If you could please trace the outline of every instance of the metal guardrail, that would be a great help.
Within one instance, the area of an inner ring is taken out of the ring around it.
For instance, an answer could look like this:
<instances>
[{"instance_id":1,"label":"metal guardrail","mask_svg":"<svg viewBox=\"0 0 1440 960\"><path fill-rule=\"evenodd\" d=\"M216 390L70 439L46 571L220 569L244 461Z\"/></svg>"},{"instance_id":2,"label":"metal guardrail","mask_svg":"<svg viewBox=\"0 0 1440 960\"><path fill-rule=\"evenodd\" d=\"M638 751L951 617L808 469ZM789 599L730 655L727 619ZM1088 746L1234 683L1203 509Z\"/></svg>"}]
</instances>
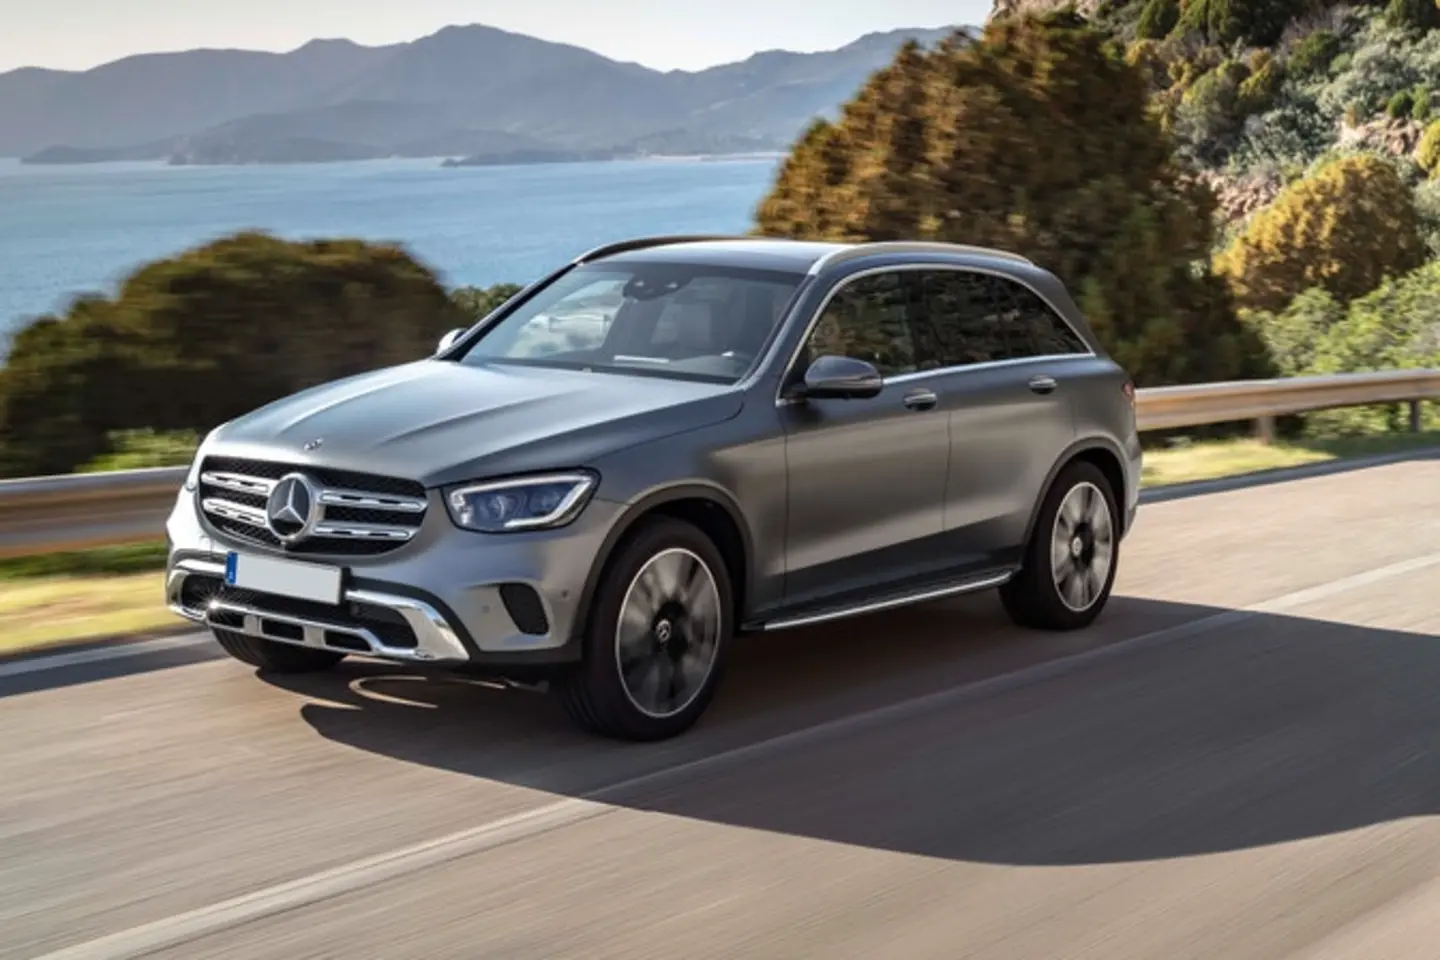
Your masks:
<instances>
[{"instance_id":1,"label":"metal guardrail","mask_svg":"<svg viewBox=\"0 0 1440 960\"><path fill-rule=\"evenodd\" d=\"M163 536L164 523L188 469L181 467L0 481L0 558L157 540ZM1440 370L1407 370L1272 380L1236 381L1137 390L1137 423L1142 432L1255 420L1262 438L1272 435L1275 417L1318 410L1391 403L1409 403L1412 430L1419 427L1419 401L1440 399Z\"/></svg>"}]
</instances>

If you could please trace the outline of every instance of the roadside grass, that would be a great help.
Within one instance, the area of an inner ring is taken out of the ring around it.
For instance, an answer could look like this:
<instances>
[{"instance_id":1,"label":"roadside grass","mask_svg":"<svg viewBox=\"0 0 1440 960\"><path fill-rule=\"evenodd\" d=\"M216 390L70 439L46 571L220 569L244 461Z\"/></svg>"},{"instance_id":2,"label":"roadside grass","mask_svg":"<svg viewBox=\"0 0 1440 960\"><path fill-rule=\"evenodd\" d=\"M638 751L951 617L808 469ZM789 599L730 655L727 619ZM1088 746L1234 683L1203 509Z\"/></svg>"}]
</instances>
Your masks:
<instances>
[{"instance_id":1,"label":"roadside grass","mask_svg":"<svg viewBox=\"0 0 1440 960\"><path fill-rule=\"evenodd\" d=\"M1166 449L1146 449L1143 462L1142 486L1148 488L1208 480L1237 477L1264 471L1413 450L1440 447L1440 431L1416 433L1398 433L1336 438L1281 440L1269 445L1250 439L1176 444Z\"/></svg>"},{"instance_id":2,"label":"roadside grass","mask_svg":"<svg viewBox=\"0 0 1440 960\"><path fill-rule=\"evenodd\" d=\"M168 611L161 602L164 542L0 561L0 654L185 627L185 623ZM1142 482L1145 488L1232 477L1269 470L1417 449L1440 447L1440 432L1400 433L1347 438L1287 440L1267 446L1254 439L1176 444L1146 451Z\"/></svg>"}]
</instances>

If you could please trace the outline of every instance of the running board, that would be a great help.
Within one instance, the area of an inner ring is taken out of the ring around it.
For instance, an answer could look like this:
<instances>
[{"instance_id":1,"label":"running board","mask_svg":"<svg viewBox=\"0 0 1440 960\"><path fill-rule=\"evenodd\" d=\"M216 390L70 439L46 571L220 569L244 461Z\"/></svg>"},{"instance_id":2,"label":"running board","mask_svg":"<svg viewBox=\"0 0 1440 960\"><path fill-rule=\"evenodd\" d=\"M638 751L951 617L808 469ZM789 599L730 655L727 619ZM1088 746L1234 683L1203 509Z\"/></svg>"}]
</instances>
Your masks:
<instances>
[{"instance_id":1,"label":"running board","mask_svg":"<svg viewBox=\"0 0 1440 960\"><path fill-rule=\"evenodd\" d=\"M1010 580L1019 570L1012 570L997 574L989 574L982 577L938 587L928 587L915 592L893 596L883 600L867 601L813 613L784 617L769 621L764 621L751 628L768 632L820 624L851 617L883 611L997 587Z\"/></svg>"}]
</instances>

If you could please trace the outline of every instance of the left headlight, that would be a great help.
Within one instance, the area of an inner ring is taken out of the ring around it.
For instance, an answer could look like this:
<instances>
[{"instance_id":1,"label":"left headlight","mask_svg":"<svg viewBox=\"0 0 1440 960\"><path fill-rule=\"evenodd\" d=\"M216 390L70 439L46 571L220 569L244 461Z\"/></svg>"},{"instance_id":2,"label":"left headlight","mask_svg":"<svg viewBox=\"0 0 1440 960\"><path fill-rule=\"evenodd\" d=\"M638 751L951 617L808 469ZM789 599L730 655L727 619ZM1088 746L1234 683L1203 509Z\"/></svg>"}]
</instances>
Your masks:
<instances>
[{"instance_id":1,"label":"left headlight","mask_svg":"<svg viewBox=\"0 0 1440 960\"><path fill-rule=\"evenodd\" d=\"M462 528L479 532L497 533L554 528L572 522L586 506L598 483L598 476L588 471L569 471L535 476L463 485L445 490L445 501L453 521Z\"/></svg>"}]
</instances>

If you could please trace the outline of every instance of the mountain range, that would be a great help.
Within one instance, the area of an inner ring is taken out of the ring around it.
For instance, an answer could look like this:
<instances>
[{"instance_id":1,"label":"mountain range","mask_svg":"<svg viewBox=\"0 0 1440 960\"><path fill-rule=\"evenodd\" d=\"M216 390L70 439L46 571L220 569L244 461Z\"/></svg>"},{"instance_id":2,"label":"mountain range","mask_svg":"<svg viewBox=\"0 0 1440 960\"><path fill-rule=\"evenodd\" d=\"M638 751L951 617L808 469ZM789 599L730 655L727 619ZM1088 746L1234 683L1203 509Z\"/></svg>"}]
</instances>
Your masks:
<instances>
[{"instance_id":1,"label":"mountain range","mask_svg":"<svg viewBox=\"0 0 1440 960\"><path fill-rule=\"evenodd\" d=\"M616 61L582 48L477 25L450 27L413 42L371 48L343 40L317 40L287 54L215 49L133 56L82 72L25 68L0 75L0 156L20 156L35 164L165 159L178 164L311 162L388 157L465 157L472 163L667 154L718 154L782 150L818 115L829 115L910 38L931 46L954 29L908 29L868 35L840 49L816 53L765 51L738 62L698 71L661 71Z\"/></svg>"}]
</instances>

